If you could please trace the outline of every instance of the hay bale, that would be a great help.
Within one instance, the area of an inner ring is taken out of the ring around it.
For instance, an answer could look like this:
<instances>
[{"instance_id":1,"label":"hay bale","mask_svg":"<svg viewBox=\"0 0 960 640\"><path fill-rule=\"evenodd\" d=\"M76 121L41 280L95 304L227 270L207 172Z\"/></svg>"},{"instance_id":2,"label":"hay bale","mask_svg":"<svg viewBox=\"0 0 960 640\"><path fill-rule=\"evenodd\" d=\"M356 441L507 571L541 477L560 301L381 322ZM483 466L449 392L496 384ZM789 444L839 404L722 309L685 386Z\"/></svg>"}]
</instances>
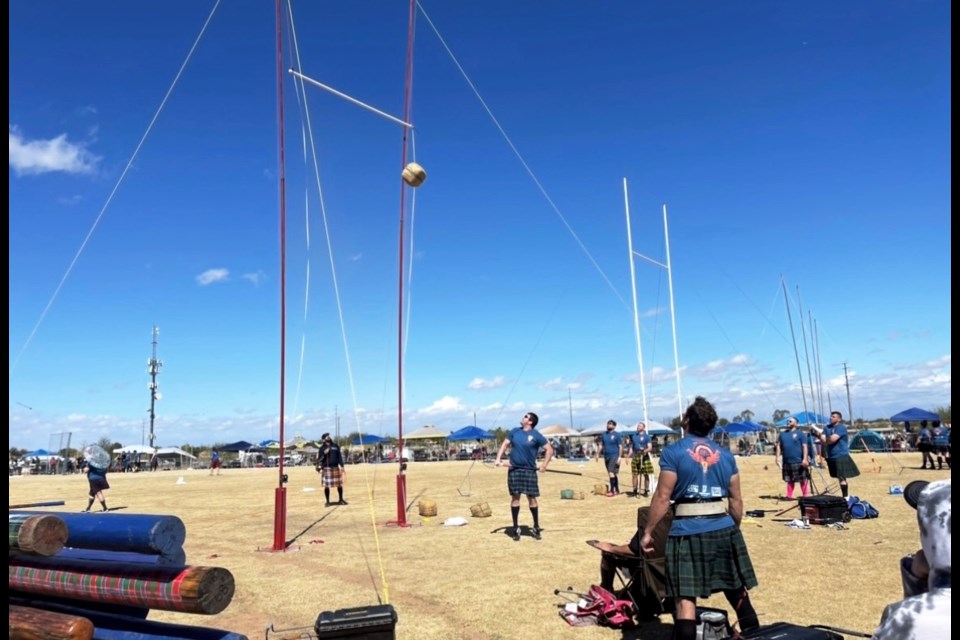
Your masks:
<instances>
[{"instance_id":1,"label":"hay bale","mask_svg":"<svg viewBox=\"0 0 960 640\"><path fill-rule=\"evenodd\" d=\"M572 499L577 500L584 500L585 498L585 493L582 491L575 491Z\"/></svg>"},{"instance_id":2,"label":"hay bale","mask_svg":"<svg viewBox=\"0 0 960 640\"><path fill-rule=\"evenodd\" d=\"M470 510L473 517L490 517L492 514L492 510L487 502L483 502L481 503L477 503L471 506Z\"/></svg>"},{"instance_id":3,"label":"hay bale","mask_svg":"<svg viewBox=\"0 0 960 640\"><path fill-rule=\"evenodd\" d=\"M438 511L436 502L432 500L421 500L418 504L420 516L429 517L437 515Z\"/></svg>"},{"instance_id":4,"label":"hay bale","mask_svg":"<svg viewBox=\"0 0 960 640\"><path fill-rule=\"evenodd\" d=\"M596 495L601 495L605 496L608 490L607 485L603 484L595 484L592 492Z\"/></svg>"}]
</instances>

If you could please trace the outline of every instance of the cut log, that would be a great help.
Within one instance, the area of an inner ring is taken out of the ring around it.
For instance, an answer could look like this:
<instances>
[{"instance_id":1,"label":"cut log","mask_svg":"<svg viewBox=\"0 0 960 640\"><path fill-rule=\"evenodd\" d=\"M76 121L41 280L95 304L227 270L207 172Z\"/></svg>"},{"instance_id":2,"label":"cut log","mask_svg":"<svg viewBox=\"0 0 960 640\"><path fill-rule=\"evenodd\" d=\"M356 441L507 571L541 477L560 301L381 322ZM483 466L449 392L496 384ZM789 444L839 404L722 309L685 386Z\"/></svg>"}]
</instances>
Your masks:
<instances>
[{"instance_id":1,"label":"cut log","mask_svg":"<svg viewBox=\"0 0 960 640\"><path fill-rule=\"evenodd\" d=\"M95 625L88 619L81 616L10 604L9 609L9 618L8 637L12 640L92 640Z\"/></svg>"}]
</instances>

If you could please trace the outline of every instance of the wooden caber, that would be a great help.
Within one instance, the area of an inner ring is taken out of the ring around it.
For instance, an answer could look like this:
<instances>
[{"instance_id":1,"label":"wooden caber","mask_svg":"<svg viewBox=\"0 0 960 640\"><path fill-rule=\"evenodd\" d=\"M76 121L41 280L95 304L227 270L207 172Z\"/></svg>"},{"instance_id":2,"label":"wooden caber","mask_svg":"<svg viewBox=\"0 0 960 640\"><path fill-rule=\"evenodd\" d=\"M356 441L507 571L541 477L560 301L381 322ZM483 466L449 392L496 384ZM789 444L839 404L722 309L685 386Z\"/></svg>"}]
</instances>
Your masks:
<instances>
[{"instance_id":1,"label":"wooden caber","mask_svg":"<svg viewBox=\"0 0 960 640\"><path fill-rule=\"evenodd\" d=\"M12 640L91 640L94 632L94 625L90 620L82 616L55 612L48 610L9 604L9 614L8 637Z\"/></svg>"},{"instance_id":2,"label":"wooden caber","mask_svg":"<svg viewBox=\"0 0 960 640\"><path fill-rule=\"evenodd\" d=\"M52 556L61 550L64 546L68 537L68 529L64 520L53 514L12 513L12 511L9 515L9 550L11 554L29 554L43 556Z\"/></svg>"}]
</instances>

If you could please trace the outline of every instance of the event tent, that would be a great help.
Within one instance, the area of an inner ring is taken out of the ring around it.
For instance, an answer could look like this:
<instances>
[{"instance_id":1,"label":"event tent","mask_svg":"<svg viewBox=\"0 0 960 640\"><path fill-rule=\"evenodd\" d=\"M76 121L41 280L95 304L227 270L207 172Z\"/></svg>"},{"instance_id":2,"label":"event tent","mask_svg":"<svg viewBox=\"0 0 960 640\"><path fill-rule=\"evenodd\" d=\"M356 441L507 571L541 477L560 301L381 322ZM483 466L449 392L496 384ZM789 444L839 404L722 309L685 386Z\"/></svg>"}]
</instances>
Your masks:
<instances>
[{"instance_id":1,"label":"event tent","mask_svg":"<svg viewBox=\"0 0 960 640\"><path fill-rule=\"evenodd\" d=\"M154 448L146 445L127 445L127 446L114 450L115 455L116 453L153 454L155 450Z\"/></svg>"},{"instance_id":2,"label":"event tent","mask_svg":"<svg viewBox=\"0 0 960 640\"><path fill-rule=\"evenodd\" d=\"M470 425L460 429L447 436L448 441L484 440L495 439L495 435L491 432L485 430L475 426Z\"/></svg>"},{"instance_id":3,"label":"event tent","mask_svg":"<svg viewBox=\"0 0 960 640\"><path fill-rule=\"evenodd\" d=\"M850 450L864 450L872 452L887 450L887 445L882 435L872 430L863 430L855 434L850 440L849 446Z\"/></svg>"},{"instance_id":4,"label":"event tent","mask_svg":"<svg viewBox=\"0 0 960 640\"><path fill-rule=\"evenodd\" d=\"M751 433L756 433L758 430L749 425L753 423L731 423L722 427L715 427L714 431L727 433L729 435L741 435Z\"/></svg>"},{"instance_id":5,"label":"event tent","mask_svg":"<svg viewBox=\"0 0 960 640\"><path fill-rule=\"evenodd\" d=\"M221 446L219 449L220 452L233 452L248 451L255 446L251 443L242 440L236 442Z\"/></svg>"},{"instance_id":6,"label":"event tent","mask_svg":"<svg viewBox=\"0 0 960 640\"><path fill-rule=\"evenodd\" d=\"M430 425L426 425L408 434L404 434L404 441L422 439L426 440L430 439L439 440L445 439L451 434L447 431L444 431Z\"/></svg>"},{"instance_id":7,"label":"event tent","mask_svg":"<svg viewBox=\"0 0 960 640\"><path fill-rule=\"evenodd\" d=\"M356 437L349 443L354 446L373 445L385 443L390 439L373 434L356 434Z\"/></svg>"},{"instance_id":8,"label":"event tent","mask_svg":"<svg viewBox=\"0 0 960 640\"><path fill-rule=\"evenodd\" d=\"M578 431L570 427L560 424L552 425L537 429L543 436L579 436L580 434Z\"/></svg>"},{"instance_id":9,"label":"event tent","mask_svg":"<svg viewBox=\"0 0 960 640\"><path fill-rule=\"evenodd\" d=\"M890 418L891 422L909 422L926 420L931 421L936 420L940 420L940 416L937 414L929 411L914 407L900 412Z\"/></svg>"},{"instance_id":10,"label":"event tent","mask_svg":"<svg viewBox=\"0 0 960 640\"><path fill-rule=\"evenodd\" d=\"M775 423L775 427L785 427L790 417L796 418L800 426L812 424L823 425L829 424L829 419L817 413L809 411L802 411L794 414Z\"/></svg>"}]
</instances>

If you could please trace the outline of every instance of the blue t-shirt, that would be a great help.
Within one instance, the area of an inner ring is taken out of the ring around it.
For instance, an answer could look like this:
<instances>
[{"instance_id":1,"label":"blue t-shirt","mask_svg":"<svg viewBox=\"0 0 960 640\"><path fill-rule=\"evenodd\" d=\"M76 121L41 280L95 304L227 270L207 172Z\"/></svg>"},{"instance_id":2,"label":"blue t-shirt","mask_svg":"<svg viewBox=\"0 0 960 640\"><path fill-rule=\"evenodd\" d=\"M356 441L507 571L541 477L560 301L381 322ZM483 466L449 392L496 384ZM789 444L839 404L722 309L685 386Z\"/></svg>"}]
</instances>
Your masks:
<instances>
[{"instance_id":1,"label":"blue t-shirt","mask_svg":"<svg viewBox=\"0 0 960 640\"><path fill-rule=\"evenodd\" d=\"M728 489L731 478L739 472L734 456L727 449L721 449L713 440L693 435L688 435L664 448L660 457L660 470L675 473L677 478L670 500L685 502L718 500L729 496ZM735 525L732 516L726 515L718 517L674 517L669 536L686 536L720 530Z\"/></svg>"},{"instance_id":2,"label":"blue t-shirt","mask_svg":"<svg viewBox=\"0 0 960 640\"><path fill-rule=\"evenodd\" d=\"M843 423L839 423L835 426L827 425L822 432L827 436L828 442L830 437L834 435L838 435L840 439L835 442L828 444L826 456L829 459L835 459L840 457L849 455L848 431L846 427Z\"/></svg>"},{"instance_id":3,"label":"blue t-shirt","mask_svg":"<svg viewBox=\"0 0 960 640\"><path fill-rule=\"evenodd\" d=\"M950 444L948 435L947 430L941 427L937 427L932 430L932 439L934 445L944 447Z\"/></svg>"},{"instance_id":4,"label":"blue t-shirt","mask_svg":"<svg viewBox=\"0 0 960 640\"><path fill-rule=\"evenodd\" d=\"M652 443L650 436L645 432L641 434L637 433L630 435L634 455L639 455L645 451L648 446Z\"/></svg>"},{"instance_id":5,"label":"blue t-shirt","mask_svg":"<svg viewBox=\"0 0 960 640\"><path fill-rule=\"evenodd\" d=\"M781 454L785 463L794 464L798 464L802 462L803 458L803 453L802 448L804 444L808 444L808 436L798 429L782 431L778 437Z\"/></svg>"},{"instance_id":6,"label":"blue t-shirt","mask_svg":"<svg viewBox=\"0 0 960 640\"><path fill-rule=\"evenodd\" d=\"M932 440L930 429L924 428L919 431L918 437L918 442L926 444L931 444Z\"/></svg>"},{"instance_id":7,"label":"blue t-shirt","mask_svg":"<svg viewBox=\"0 0 960 640\"><path fill-rule=\"evenodd\" d=\"M615 431L609 431L602 434L601 438L603 447L603 453L605 459L616 458L620 456L621 436Z\"/></svg>"},{"instance_id":8,"label":"blue t-shirt","mask_svg":"<svg viewBox=\"0 0 960 640\"><path fill-rule=\"evenodd\" d=\"M537 456L539 449L548 443L546 437L534 429L527 431L520 427L516 427L506 436L511 444L509 459L511 468L537 469Z\"/></svg>"},{"instance_id":9,"label":"blue t-shirt","mask_svg":"<svg viewBox=\"0 0 960 640\"><path fill-rule=\"evenodd\" d=\"M89 466L88 468L89 470L87 476L89 480L106 480L107 470L98 468L97 467Z\"/></svg>"}]
</instances>

